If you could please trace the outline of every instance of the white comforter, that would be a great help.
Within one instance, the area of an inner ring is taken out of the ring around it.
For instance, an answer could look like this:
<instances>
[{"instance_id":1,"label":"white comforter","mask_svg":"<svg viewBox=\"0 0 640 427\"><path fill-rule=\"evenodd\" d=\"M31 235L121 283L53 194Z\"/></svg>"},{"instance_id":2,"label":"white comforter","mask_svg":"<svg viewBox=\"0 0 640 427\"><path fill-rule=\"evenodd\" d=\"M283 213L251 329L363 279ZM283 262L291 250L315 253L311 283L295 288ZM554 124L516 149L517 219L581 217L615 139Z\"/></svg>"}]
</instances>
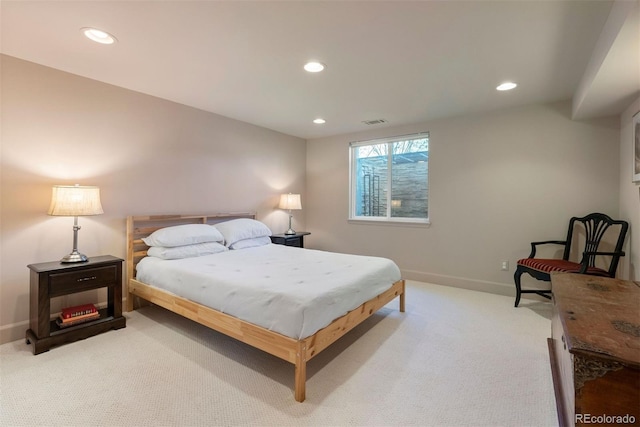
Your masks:
<instances>
[{"instance_id":1,"label":"white comforter","mask_svg":"<svg viewBox=\"0 0 640 427\"><path fill-rule=\"evenodd\" d=\"M356 307L390 288L392 284L401 278L399 269L393 261L384 258L341 254L270 244L263 246L180 260L164 260L152 257L144 257L137 266L137 279L143 282L292 338L301 339L308 337Z\"/></svg>"}]
</instances>

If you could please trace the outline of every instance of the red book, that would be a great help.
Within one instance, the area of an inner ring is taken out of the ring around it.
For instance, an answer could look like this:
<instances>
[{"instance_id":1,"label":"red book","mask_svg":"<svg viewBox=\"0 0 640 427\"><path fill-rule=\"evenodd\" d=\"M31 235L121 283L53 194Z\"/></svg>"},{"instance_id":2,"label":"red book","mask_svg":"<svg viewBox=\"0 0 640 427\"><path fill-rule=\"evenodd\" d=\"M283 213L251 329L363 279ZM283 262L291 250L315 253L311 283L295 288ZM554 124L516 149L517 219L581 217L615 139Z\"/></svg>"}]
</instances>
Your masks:
<instances>
[{"instance_id":1,"label":"red book","mask_svg":"<svg viewBox=\"0 0 640 427\"><path fill-rule=\"evenodd\" d=\"M93 313L95 314L90 314L77 317L65 320L59 318L55 320L57 324L60 328L63 328L84 323L93 320L100 318L100 313Z\"/></svg>"},{"instance_id":2,"label":"red book","mask_svg":"<svg viewBox=\"0 0 640 427\"><path fill-rule=\"evenodd\" d=\"M101 317L99 312L94 312L96 313L93 313L77 316L72 317L64 319L60 316L59 319L61 322L66 323L75 322L83 320L88 320L97 318Z\"/></svg>"},{"instance_id":3,"label":"red book","mask_svg":"<svg viewBox=\"0 0 640 427\"><path fill-rule=\"evenodd\" d=\"M82 316L89 314L97 313L98 311L94 304L85 304L83 305L75 306L62 309L60 316L63 320L70 319L75 317Z\"/></svg>"}]
</instances>

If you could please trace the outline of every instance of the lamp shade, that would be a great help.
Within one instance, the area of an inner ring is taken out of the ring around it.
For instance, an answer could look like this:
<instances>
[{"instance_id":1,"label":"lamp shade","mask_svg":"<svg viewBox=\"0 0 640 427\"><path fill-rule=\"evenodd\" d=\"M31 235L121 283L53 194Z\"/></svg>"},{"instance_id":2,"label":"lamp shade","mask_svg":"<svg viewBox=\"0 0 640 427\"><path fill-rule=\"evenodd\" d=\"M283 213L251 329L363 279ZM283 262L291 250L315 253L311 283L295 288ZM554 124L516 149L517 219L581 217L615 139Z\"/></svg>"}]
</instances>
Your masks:
<instances>
[{"instance_id":1,"label":"lamp shade","mask_svg":"<svg viewBox=\"0 0 640 427\"><path fill-rule=\"evenodd\" d=\"M58 185L53 186L51 202L47 215L60 216L81 216L98 215L104 213L100 201L100 192L99 187L93 186L68 186Z\"/></svg>"},{"instance_id":2,"label":"lamp shade","mask_svg":"<svg viewBox=\"0 0 640 427\"><path fill-rule=\"evenodd\" d=\"M280 199L279 208L287 210L298 210L302 209L301 205L300 194L293 194L289 193L287 194L282 194Z\"/></svg>"}]
</instances>

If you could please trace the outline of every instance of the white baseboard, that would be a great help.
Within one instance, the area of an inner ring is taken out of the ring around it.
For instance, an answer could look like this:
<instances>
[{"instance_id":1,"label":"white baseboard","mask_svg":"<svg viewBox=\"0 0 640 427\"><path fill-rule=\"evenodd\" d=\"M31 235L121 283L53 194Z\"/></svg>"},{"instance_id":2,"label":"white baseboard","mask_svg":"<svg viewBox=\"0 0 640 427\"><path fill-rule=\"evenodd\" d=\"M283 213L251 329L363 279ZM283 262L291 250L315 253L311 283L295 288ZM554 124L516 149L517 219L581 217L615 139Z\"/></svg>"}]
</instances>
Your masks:
<instances>
[{"instance_id":1,"label":"white baseboard","mask_svg":"<svg viewBox=\"0 0 640 427\"><path fill-rule=\"evenodd\" d=\"M0 327L0 345L10 342L21 340L26 343L25 339L26 337L26 332L29 327L29 320L25 320L20 322L4 325ZM100 309L107 308L107 302L103 302L94 304ZM123 298L123 309L125 306L125 301ZM60 313L56 313L56 315Z\"/></svg>"},{"instance_id":2,"label":"white baseboard","mask_svg":"<svg viewBox=\"0 0 640 427\"><path fill-rule=\"evenodd\" d=\"M404 279L417 281L465 289L490 293L499 295L508 296L515 298L515 286L513 283L509 284L485 281L459 277L429 273L410 270L402 270L401 273ZM29 321L25 321L3 326L0 329L0 344L20 340L24 340L26 331L29 327ZM533 294L524 294L522 298L538 299L545 300ZM96 304L101 308L106 307L106 303ZM123 312L126 307L126 300L123 300Z\"/></svg>"},{"instance_id":3,"label":"white baseboard","mask_svg":"<svg viewBox=\"0 0 640 427\"><path fill-rule=\"evenodd\" d=\"M444 275L408 270L401 270L402 276L406 279L453 287L496 294L506 296L513 296L515 299L515 285L502 283L478 280L460 277Z\"/></svg>"},{"instance_id":4,"label":"white baseboard","mask_svg":"<svg viewBox=\"0 0 640 427\"><path fill-rule=\"evenodd\" d=\"M10 342L16 341L21 339L24 340L25 338L26 331L29 327L29 320L20 322L14 323L0 327L0 344L4 344Z\"/></svg>"},{"instance_id":5,"label":"white baseboard","mask_svg":"<svg viewBox=\"0 0 640 427\"><path fill-rule=\"evenodd\" d=\"M402 277L405 279L464 289L490 293L504 296L513 297L515 302L516 289L514 283L502 283L479 280L453 276L444 275L408 270L401 270ZM528 293L522 294L521 298L539 301L550 301L536 294Z\"/></svg>"}]
</instances>

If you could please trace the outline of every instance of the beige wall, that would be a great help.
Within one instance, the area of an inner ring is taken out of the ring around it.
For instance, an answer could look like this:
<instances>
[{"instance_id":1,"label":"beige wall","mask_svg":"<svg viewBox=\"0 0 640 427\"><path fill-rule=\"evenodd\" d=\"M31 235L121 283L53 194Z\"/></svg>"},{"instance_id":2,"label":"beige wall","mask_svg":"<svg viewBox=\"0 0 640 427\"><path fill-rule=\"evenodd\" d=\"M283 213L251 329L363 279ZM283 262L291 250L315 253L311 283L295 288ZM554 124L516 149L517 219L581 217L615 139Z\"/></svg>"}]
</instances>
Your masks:
<instances>
[{"instance_id":1,"label":"beige wall","mask_svg":"<svg viewBox=\"0 0 640 427\"><path fill-rule=\"evenodd\" d=\"M294 216L294 227L313 232L306 240L308 247L390 257L399 264L407 278L508 294L513 294L512 275L516 260L528 254L531 240L564 238L569 216L600 211L632 221L632 237L628 244L629 255L622 264L621 277L640 277L640 233L633 234L633 227L640 227L640 200L638 186L630 183L631 115L640 109L639 99L621 117L591 121L571 121L569 102L525 107L504 111L306 141L188 107L1 55L2 120L0 162L0 343L21 338L28 325L28 264L58 259L71 250L72 219L46 216L52 184L100 185L105 215L80 218L80 250L90 255L109 254L125 257L125 217L130 214L199 213L254 210L276 233L286 229L287 214L274 209L280 193L288 191L303 193L303 211ZM348 224L348 141L419 132L430 131L430 227ZM55 302L58 306L76 302L82 295ZM509 272L499 271L502 259L510 262Z\"/></svg>"},{"instance_id":2,"label":"beige wall","mask_svg":"<svg viewBox=\"0 0 640 427\"><path fill-rule=\"evenodd\" d=\"M407 278L514 295L513 274L516 260L529 255L530 241L565 238L569 217L599 211L617 217L619 213L619 118L611 118L587 122L570 120L570 101L548 105L537 105L497 112L353 134L307 141L307 201L306 220L310 245L323 249L386 256L396 261ZM355 224L347 222L349 173L348 144L353 141L419 132L430 131L430 227ZM502 260L508 260L511 268L506 272L500 270ZM523 283L534 284L525 276Z\"/></svg>"},{"instance_id":3,"label":"beige wall","mask_svg":"<svg viewBox=\"0 0 640 427\"><path fill-rule=\"evenodd\" d=\"M0 342L22 338L27 327L29 285L27 264L55 260L71 252L73 218L46 216L52 184L78 184L100 186L104 215L80 218L79 249L88 255L110 254L125 257L125 217L132 214L205 213L240 211L255 211L276 233L286 230L288 218L286 213L275 209L281 192L301 192L305 203L305 141L300 139L181 105L1 55L1 103L2 111L0 188L1 192L0 307ZM304 210L294 216L294 227L304 228ZM87 296L67 297L66 305Z\"/></svg>"},{"instance_id":4,"label":"beige wall","mask_svg":"<svg viewBox=\"0 0 640 427\"><path fill-rule=\"evenodd\" d=\"M638 281L640 281L640 185L632 183L631 179L633 166L633 149L632 118L634 114L640 112L640 97L625 110L621 116L620 121L621 130L620 137L620 209L621 217L630 222L630 235L628 239L626 249L628 255L624 258L621 266L623 277Z\"/></svg>"}]
</instances>

